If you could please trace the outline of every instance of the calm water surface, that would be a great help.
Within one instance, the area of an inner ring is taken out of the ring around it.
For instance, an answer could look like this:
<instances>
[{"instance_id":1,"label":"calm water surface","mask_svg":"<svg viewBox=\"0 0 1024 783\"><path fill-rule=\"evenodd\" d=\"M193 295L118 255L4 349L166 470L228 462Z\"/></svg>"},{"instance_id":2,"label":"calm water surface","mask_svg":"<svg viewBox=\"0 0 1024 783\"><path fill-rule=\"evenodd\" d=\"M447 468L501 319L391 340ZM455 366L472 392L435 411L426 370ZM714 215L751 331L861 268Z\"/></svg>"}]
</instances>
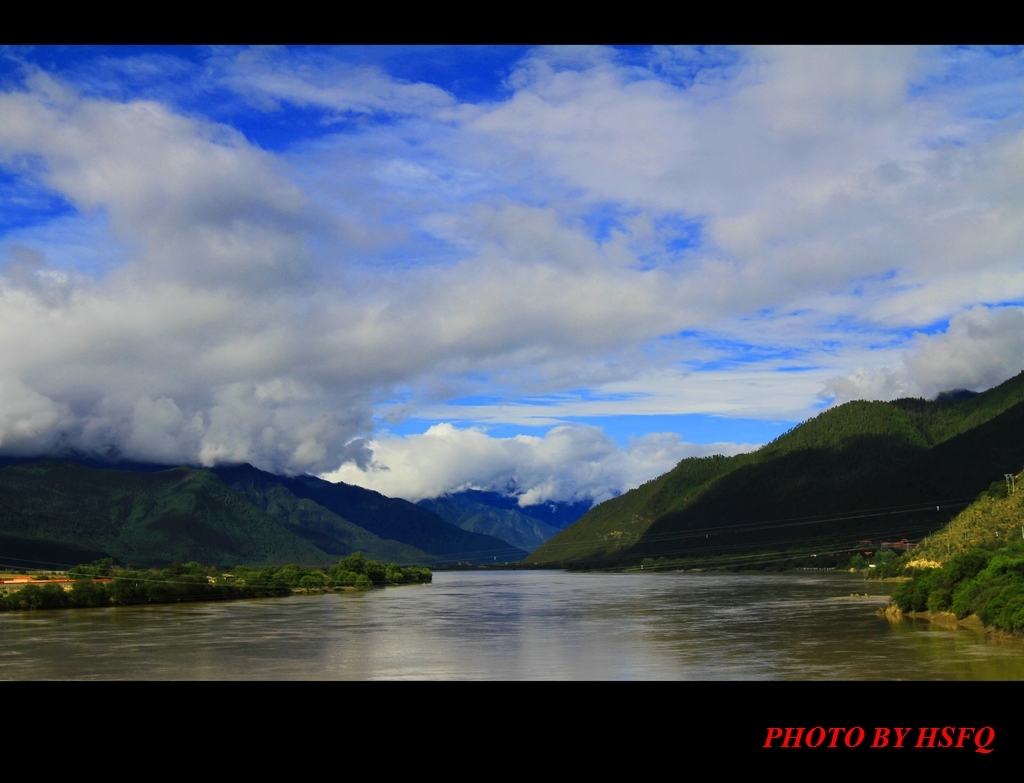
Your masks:
<instances>
[{"instance_id":1,"label":"calm water surface","mask_svg":"<svg viewBox=\"0 0 1024 783\"><path fill-rule=\"evenodd\" d=\"M390 588L366 592L217 603L0 614L4 655L0 659L0 679L274 679L695 680L1024 679L1024 643L994 643L968 630L947 630L922 621L893 624L873 612L887 602L888 585L866 583L857 575L816 572L765 575L685 573L658 574L573 574L549 572L436 572L433 585Z\"/></svg>"}]
</instances>

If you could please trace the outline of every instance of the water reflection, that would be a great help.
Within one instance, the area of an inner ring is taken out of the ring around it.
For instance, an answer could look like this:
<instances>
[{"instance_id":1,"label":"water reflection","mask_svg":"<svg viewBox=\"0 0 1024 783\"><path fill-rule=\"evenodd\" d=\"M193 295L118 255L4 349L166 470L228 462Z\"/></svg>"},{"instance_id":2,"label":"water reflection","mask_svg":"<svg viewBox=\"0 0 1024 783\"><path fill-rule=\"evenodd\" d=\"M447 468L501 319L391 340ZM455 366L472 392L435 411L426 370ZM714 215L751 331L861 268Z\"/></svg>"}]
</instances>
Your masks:
<instances>
[{"instance_id":1,"label":"water reflection","mask_svg":"<svg viewBox=\"0 0 1024 783\"><path fill-rule=\"evenodd\" d=\"M886 584L868 584L848 574L568 574L557 572L464 572L436 574L434 584L356 593L223 603L3 614L0 620L6 654L0 662L0 677L7 679L561 679L821 680L830 679L1024 679L1024 644L990 642L970 631L945 629L925 622L891 624L873 611L887 602Z\"/></svg>"}]
</instances>

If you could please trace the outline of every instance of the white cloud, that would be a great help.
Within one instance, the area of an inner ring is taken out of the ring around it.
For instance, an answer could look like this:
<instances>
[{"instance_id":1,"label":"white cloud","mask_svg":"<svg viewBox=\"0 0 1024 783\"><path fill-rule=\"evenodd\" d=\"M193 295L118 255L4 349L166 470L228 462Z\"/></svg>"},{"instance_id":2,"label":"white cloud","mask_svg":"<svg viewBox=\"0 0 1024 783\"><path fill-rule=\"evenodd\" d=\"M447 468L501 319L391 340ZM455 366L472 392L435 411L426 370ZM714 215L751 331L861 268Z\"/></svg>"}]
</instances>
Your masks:
<instances>
[{"instance_id":1,"label":"white cloud","mask_svg":"<svg viewBox=\"0 0 1024 783\"><path fill-rule=\"evenodd\" d=\"M496 438L477 428L459 429L446 422L432 426L422 435L380 437L366 444L374 457L365 469L349 464L323 477L377 490L386 495L402 497L413 501L472 488L518 494L521 507L549 501L591 500L599 502L641 484L673 468L683 457L741 453L752 448L748 445L721 443L700 445L682 442L678 435L670 433L648 434L622 449L597 428L579 425L554 427L543 437L521 435L508 438Z\"/></svg>"},{"instance_id":2,"label":"white cloud","mask_svg":"<svg viewBox=\"0 0 1024 783\"><path fill-rule=\"evenodd\" d=\"M976 304L1024 300L1024 139L1019 111L993 118L964 107L1018 105L1020 75L1011 68L948 88L950 58L931 50L838 48L753 49L703 56L688 50L657 49L645 65L602 48L533 51L508 78L509 96L466 106L438 86L394 78L381 68L346 65L329 50L220 51L207 60L204 78L284 117L296 105L359 121L318 127L318 136L271 154L229 126L156 100L88 98L58 77L31 71L22 88L0 92L0 165L38 192L53 192L77 211L6 232L0 273L0 449L72 448L175 461L247 460L274 470L325 472L349 459L367 465L373 413L401 393L401 414L450 421L557 423L562 416L690 412L794 420L813 414L823 384L837 397L931 394L948 387L990 385L1020 369L1019 310L975 308ZM430 435L372 440L373 458L393 470L364 473L352 463L342 469L383 483L412 475L401 492L428 493L515 477L539 497L607 496L671 466L692 446L657 438L623 451L592 430L558 427L542 439L502 439L455 428ZM451 399L471 392L501 400L451 414ZM946 335L905 336L942 319L953 319ZM128 70L161 68L155 59L131 63ZM566 471L558 454L579 462L579 472ZM523 394L560 398L533 406ZM677 244L681 224L694 236Z\"/></svg>"},{"instance_id":3,"label":"white cloud","mask_svg":"<svg viewBox=\"0 0 1024 783\"><path fill-rule=\"evenodd\" d=\"M66 423L69 415L65 407L35 392L16 378L8 376L0 378L0 448L9 453L30 455L39 452L40 448L53 447L57 441L60 425Z\"/></svg>"},{"instance_id":4,"label":"white cloud","mask_svg":"<svg viewBox=\"0 0 1024 783\"><path fill-rule=\"evenodd\" d=\"M313 51L291 52L272 47L258 47L219 57L211 63L220 80L247 97L263 110L276 110L284 102L303 107L312 106L331 109L340 113L363 113L384 112L411 115L452 107L456 102L450 94L430 83L416 83L395 79L376 66L359 66L341 63L327 54L319 54Z\"/></svg>"},{"instance_id":5,"label":"white cloud","mask_svg":"<svg viewBox=\"0 0 1024 783\"><path fill-rule=\"evenodd\" d=\"M0 94L0 147L11 164L46 182L87 214L100 209L131 260L99 279L53 268L43 251L11 247L0 280L2 369L13 377L0 397L0 416L13 421L5 427L5 448L36 434L36 449L65 448L170 462L244 459L278 470L326 469L353 455L346 442L369 429L368 408L351 387L328 395L313 376L337 377L339 368L317 348L306 353L302 314L310 287L305 246L309 224L301 193L280 174L274 161L228 128L182 117L153 102L120 103L86 98L42 73L28 79L29 90ZM45 247L45 237L37 234L35 245Z\"/></svg>"},{"instance_id":6,"label":"white cloud","mask_svg":"<svg viewBox=\"0 0 1024 783\"><path fill-rule=\"evenodd\" d=\"M958 389L985 390L1024 370L1024 308L1016 307L991 308L977 306L954 316L945 332L927 335L918 333L899 363L875 369L860 368L850 376L833 378L827 383L823 394L835 397L837 404L852 399L877 399L888 400L907 396L932 398L940 392Z\"/></svg>"}]
</instances>

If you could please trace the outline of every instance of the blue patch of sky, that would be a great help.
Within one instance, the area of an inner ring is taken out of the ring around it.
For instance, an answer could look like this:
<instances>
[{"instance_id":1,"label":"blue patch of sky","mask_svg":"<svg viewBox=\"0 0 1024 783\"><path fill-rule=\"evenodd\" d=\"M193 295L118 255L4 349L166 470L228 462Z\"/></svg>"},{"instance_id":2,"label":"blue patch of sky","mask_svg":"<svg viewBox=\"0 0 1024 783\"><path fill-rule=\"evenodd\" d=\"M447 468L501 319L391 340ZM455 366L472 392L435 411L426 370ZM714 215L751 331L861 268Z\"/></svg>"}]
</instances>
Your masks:
<instances>
[{"instance_id":1,"label":"blue patch of sky","mask_svg":"<svg viewBox=\"0 0 1024 783\"><path fill-rule=\"evenodd\" d=\"M26 73L23 64L37 67L55 77L73 84L83 95L121 101L143 99L170 101L194 97L206 50L188 46L76 46L54 45L24 47L13 53L11 72L18 83Z\"/></svg>"},{"instance_id":2,"label":"blue patch of sky","mask_svg":"<svg viewBox=\"0 0 1024 783\"><path fill-rule=\"evenodd\" d=\"M952 46L941 49L938 56L944 67L940 70L926 72L923 78L912 86L909 92L911 98L932 98L953 90L965 101L962 107L968 116L986 120L1000 120L1023 113L1020 97L1024 73L1024 48L1017 46Z\"/></svg>"},{"instance_id":3,"label":"blue patch of sky","mask_svg":"<svg viewBox=\"0 0 1024 783\"><path fill-rule=\"evenodd\" d=\"M734 78L748 61L743 51L735 48L723 46L680 46L678 47L655 47L635 51L624 57L627 61L632 60L638 64L642 60L645 67L658 78L675 86L688 89L696 82L728 81Z\"/></svg>"},{"instance_id":4,"label":"blue patch of sky","mask_svg":"<svg viewBox=\"0 0 1024 783\"><path fill-rule=\"evenodd\" d=\"M0 245L0 266L18 257L15 247L23 247L41 254L46 267L66 271L73 271L100 278L107 270L125 263L127 250L109 235L108 218L105 210L98 209L85 214L74 213L55 217L46 221L6 232Z\"/></svg>"},{"instance_id":5,"label":"blue patch of sky","mask_svg":"<svg viewBox=\"0 0 1024 783\"><path fill-rule=\"evenodd\" d=\"M610 203L602 203L591 209L582 219L584 224L596 242L603 243L610 239L613 232L626 232L624 220L637 215L636 211L625 209L619 205Z\"/></svg>"},{"instance_id":6,"label":"blue patch of sky","mask_svg":"<svg viewBox=\"0 0 1024 783\"><path fill-rule=\"evenodd\" d=\"M647 69L651 58L652 49L650 46L636 45L622 45L618 46L609 47L614 54L614 59L617 65L627 67L632 66Z\"/></svg>"},{"instance_id":7,"label":"blue patch of sky","mask_svg":"<svg viewBox=\"0 0 1024 783\"><path fill-rule=\"evenodd\" d=\"M666 246L668 250L679 253L700 246L703 240L704 220L699 218L688 218L678 215L671 215L655 219L655 227L659 234L666 238Z\"/></svg>"},{"instance_id":8,"label":"blue patch of sky","mask_svg":"<svg viewBox=\"0 0 1024 783\"><path fill-rule=\"evenodd\" d=\"M477 103L504 100L511 94L505 81L531 47L510 45L451 46L441 45L423 45L419 46L358 46L330 47L322 51L351 65L377 66L395 78L410 82L424 82L432 84L452 94L461 102Z\"/></svg>"},{"instance_id":9,"label":"blue patch of sky","mask_svg":"<svg viewBox=\"0 0 1024 783\"><path fill-rule=\"evenodd\" d=\"M689 370L700 371L720 370L745 364L796 360L806 355L806 349L764 345L757 345L728 339L706 336L701 339L703 347L716 353L715 358L703 360L698 359L681 362ZM803 365L788 365L795 368ZM812 369L809 365L806 369Z\"/></svg>"},{"instance_id":10,"label":"blue patch of sky","mask_svg":"<svg viewBox=\"0 0 1024 783\"><path fill-rule=\"evenodd\" d=\"M365 115L354 113L342 115L316 107L303 107L290 104L282 104L280 110L266 111L247 106L235 107L226 112L215 106L211 106L207 116L229 124L244 135L248 141L269 152L282 152L302 142L321 138L328 134L361 130L369 121Z\"/></svg>"},{"instance_id":11,"label":"blue patch of sky","mask_svg":"<svg viewBox=\"0 0 1024 783\"><path fill-rule=\"evenodd\" d=\"M488 423L480 423L473 426L485 431L488 436L494 438L513 438L519 435L542 437L548 433L555 425L547 423L534 425L522 424ZM466 427L468 423L458 423L457 428L462 429Z\"/></svg>"},{"instance_id":12,"label":"blue patch of sky","mask_svg":"<svg viewBox=\"0 0 1024 783\"><path fill-rule=\"evenodd\" d=\"M678 339L697 341L701 348L714 354L714 358L704 360L698 359L681 362L686 368L694 370L714 370L727 368L749 363L784 360L798 360L805 356L811 349L758 344L722 337L696 330L683 330L674 335L663 339L667 341ZM818 341L812 345L816 349L824 346L838 349L843 347L841 341ZM790 364L790 371L794 371L815 369L814 365ZM790 315L799 316L803 311L793 311Z\"/></svg>"},{"instance_id":13,"label":"blue patch of sky","mask_svg":"<svg viewBox=\"0 0 1024 783\"><path fill-rule=\"evenodd\" d=\"M982 304L989 309L999 309L1007 307L1019 307L1024 305L1024 297L1012 300L1001 300L990 302L983 302Z\"/></svg>"},{"instance_id":14,"label":"blue patch of sky","mask_svg":"<svg viewBox=\"0 0 1024 783\"><path fill-rule=\"evenodd\" d=\"M549 422L534 426L523 424L512 424L477 422L461 420L452 424L457 429L478 429L485 430L490 437L499 438L509 438L524 434L542 436L552 429L553 425ZM396 422L388 422L378 417L373 417L377 427L376 436L385 431L395 436L406 437L423 434L433 426L440 422L436 419L428 419L413 417Z\"/></svg>"},{"instance_id":15,"label":"blue patch of sky","mask_svg":"<svg viewBox=\"0 0 1024 783\"><path fill-rule=\"evenodd\" d=\"M701 445L713 443L744 443L757 445L769 442L798 424L796 421L737 418L700 414L626 414L597 416L561 416L557 419L565 425L581 425L597 428L622 447L627 447L632 440L654 433L675 433L684 441ZM453 425L458 429L481 429L492 438L510 438L518 435L543 436L555 426L550 420L534 425L526 423L497 423L482 421L460 420ZM393 422L374 416L378 434L385 432L402 437L421 435L442 420L413 417ZM824 407L829 403L825 402L815 407Z\"/></svg>"},{"instance_id":16,"label":"blue patch of sky","mask_svg":"<svg viewBox=\"0 0 1024 783\"><path fill-rule=\"evenodd\" d=\"M890 348L911 338L918 333L929 335L946 332L950 322L948 318L941 318L924 324L902 327L883 327L858 320L852 316L844 316L835 319L824 327L829 331L839 331L853 335L871 335L880 336L880 340L869 344L868 348ZM834 341L825 341L819 344L825 350L842 347L841 343Z\"/></svg>"},{"instance_id":17,"label":"blue patch of sky","mask_svg":"<svg viewBox=\"0 0 1024 783\"><path fill-rule=\"evenodd\" d=\"M647 259L652 266L666 250L674 256L701 245L703 241L703 231L704 221L700 218L689 218L679 215L669 215L656 218L654 222L655 230L662 240L662 249L656 253L647 254L640 259ZM596 242L601 243L608 241L614 232L628 232L626 222L638 214L637 210L628 209L616 203L603 203L595 206L582 217L583 222Z\"/></svg>"},{"instance_id":18,"label":"blue patch of sky","mask_svg":"<svg viewBox=\"0 0 1024 783\"><path fill-rule=\"evenodd\" d=\"M269 151L282 151L299 142L334 133L358 131L370 123L377 127L395 120L385 115L374 115L372 119L359 112L343 113L321 107L303 107L281 101L274 110L256 106L205 71L207 61L218 52L208 47L184 46L37 46L20 48L13 57L0 58L0 83L9 89L20 87L25 73L22 63L26 62L72 84L84 95L118 101L155 100L172 106L176 111L227 124L243 134L249 141ZM335 53L343 62L345 50L358 50L364 47L333 47L325 51Z\"/></svg>"},{"instance_id":19,"label":"blue patch of sky","mask_svg":"<svg viewBox=\"0 0 1024 783\"><path fill-rule=\"evenodd\" d=\"M634 393L611 393L588 389L576 389L554 394L517 396L513 398L506 394L475 394L465 395L445 401L445 405L456 407L465 406L486 406L509 405L537 407L552 407L570 402L613 401L624 401L633 400L645 395Z\"/></svg>"},{"instance_id":20,"label":"blue patch of sky","mask_svg":"<svg viewBox=\"0 0 1024 783\"><path fill-rule=\"evenodd\" d=\"M678 215L657 217L654 222L655 230L660 240L660 245L655 251L638 254L637 258L639 270L646 271L664 264L677 261L689 251L701 245L703 241L703 220L686 218Z\"/></svg>"},{"instance_id":21,"label":"blue patch of sky","mask_svg":"<svg viewBox=\"0 0 1024 783\"><path fill-rule=\"evenodd\" d=\"M23 85L25 73L24 63L26 56L34 47L18 46L8 46L0 50L0 89L7 91L19 89Z\"/></svg>"},{"instance_id":22,"label":"blue patch of sky","mask_svg":"<svg viewBox=\"0 0 1024 783\"><path fill-rule=\"evenodd\" d=\"M628 446L631 440L655 433L677 433L683 441L698 444L721 443L740 443L761 444L769 442L797 424L793 421L734 418L701 414L680 414L636 415L629 414L610 416L586 416L561 417L568 423L584 424L598 428L622 446Z\"/></svg>"},{"instance_id":23,"label":"blue patch of sky","mask_svg":"<svg viewBox=\"0 0 1024 783\"><path fill-rule=\"evenodd\" d=\"M565 392L557 395L544 395L524 397L517 399L517 403L534 406L551 406L569 402L617 402L633 400L647 395L636 393L611 393L588 389L582 389Z\"/></svg>"},{"instance_id":24,"label":"blue patch of sky","mask_svg":"<svg viewBox=\"0 0 1024 783\"><path fill-rule=\"evenodd\" d=\"M46 222L53 219L76 214L76 209L57 193L46 188L33 177L6 170L0 166L0 201L3 205L0 215L0 234Z\"/></svg>"},{"instance_id":25,"label":"blue patch of sky","mask_svg":"<svg viewBox=\"0 0 1024 783\"><path fill-rule=\"evenodd\" d=\"M921 333L929 335L946 332L949 329L950 319L939 319L930 323L918 326L911 329L903 329L893 330L893 333L901 337L910 337L915 333Z\"/></svg>"},{"instance_id":26,"label":"blue patch of sky","mask_svg":"<svg viewBox=\"0 0 1024 783\"><path fill-rule=\"evenodd\" d=\"M502 404L504 401L500 396L479 394L472 394L450 399L445 402L445 405L452 406L489 406Z\"/></svg>"}]
</instances>

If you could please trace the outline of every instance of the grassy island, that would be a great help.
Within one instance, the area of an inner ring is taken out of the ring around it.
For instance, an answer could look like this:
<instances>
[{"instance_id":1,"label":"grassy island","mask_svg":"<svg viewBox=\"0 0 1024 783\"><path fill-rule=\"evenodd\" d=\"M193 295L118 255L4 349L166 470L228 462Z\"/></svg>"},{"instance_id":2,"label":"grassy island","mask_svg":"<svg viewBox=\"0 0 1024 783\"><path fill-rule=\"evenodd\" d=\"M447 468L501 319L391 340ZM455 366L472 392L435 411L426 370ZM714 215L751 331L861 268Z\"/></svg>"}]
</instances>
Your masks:
<instances>
[{"instance_id":1,"label":"grassy island","mask_svg":"<svg viewBox=\"0 0 1024 783\"><path fill-rule=\"evenodd\" d=\"M360 553L354 553L326 569L301 567L297 565L252 567L242 566L229 569L205 566L196 562L176 563L164 569L135 570L116 566L110 558L70 569L64 574L27 574L23 577L3 580L6 594L0 594L0 611L227 600L349 590L367 590L388 585L428 583L433 579L429 568L386 565L367 559Z\"/></svg>"}]
</instances>

